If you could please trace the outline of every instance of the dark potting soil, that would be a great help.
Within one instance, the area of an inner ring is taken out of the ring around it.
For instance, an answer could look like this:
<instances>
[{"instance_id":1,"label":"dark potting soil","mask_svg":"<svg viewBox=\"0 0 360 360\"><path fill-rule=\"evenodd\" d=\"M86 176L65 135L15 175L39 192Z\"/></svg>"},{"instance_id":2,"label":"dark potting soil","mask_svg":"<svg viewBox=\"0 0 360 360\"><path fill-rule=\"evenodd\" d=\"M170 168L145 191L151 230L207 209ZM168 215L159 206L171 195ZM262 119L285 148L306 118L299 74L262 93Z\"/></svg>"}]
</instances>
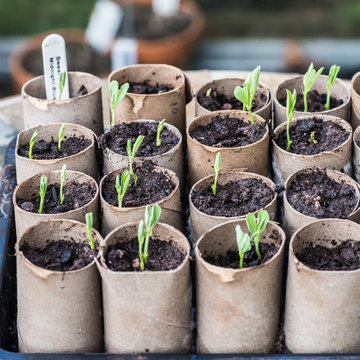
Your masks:
<instances>
[{"instance_id":1,"label":"dark potting soil","mask_svg":"<svg viewBox=\"0 0 360 360\"><path fill-rule=\"evenodd\" d=\"M156 142L157 128L160 122L156 120L156 123L145 123L139 122L121 123L113 127L107 132L99 137L99 142L102 149L108 148L119 154L127 156L127 152L126 148L128 139L132 139L132 144L134 144L138 136L141 135L145 136L136 154L139 157L147 157L159 155L167 152L177 145L180 140L178 136L167 128L166 123L161 133L161 145L156 147Z\"/></svg>"},{"instance_id":2,"label":"dark potting soil","mask_svg":"<svg viewBox=\"0 0 360 360\"><path fill-rule=\"evenodd\" d=\"M54 271L71 271L80 269L91 263L97 255L95 250L92 250L88 244L81 243L77 243L74 241L61 240L48 242L44 248L33 248L26 244L22 245L20 249L24 254L25 257L34 264L43 268Z\"/></svg>"},{"instance_id":3,"label":"dark potting soil","mask_svg":"<svg viewBox=\"0 0 360 360\"><path fill-rule=\"evenodd\" d=\"M201 191L194 191L192 195L191 199L196 208L206 214L213 216L223 216L228 217L243 216L250 212L254 212L263 208L273 200L275 195L273 190L260 180L253 178L247 178L236 181L231 181L223 185L217 184L216 195L213 195L212 189L210 185L205 188Z\"/></svg>"},{"instance_id":4,"label":"dark potting soil","mask_svg":"<svg viewBox=\"0 0 360 360\"><path fill-rule=\"evenodd\" d=\"M349 138L350 134L341 126L331 121L323 121L321 118L314 117L300 121L290 127L290 137L292 141L290 148L291 153L306 155L312 155L333 150L345 142ZM286 130L281 132L275 142L283 149L287 149L287 135ZM314 143L310 137L312 132L314 132L314 138L317 143Z\"/></svg>"},{"instance_id":5,"label":"dark potting soil","mask_svg":"<svg viewBox=\"0 0 360 360\"><path fill-rule=\"evenodd\" d=\"M145 266L145 270L150 271L165 271L175 269L183 262L185 256L179 248L171 241L163 241L150 238L148 253L148 261ZM110 270L117 271L140 271L139 249L138 238L134 238L128 242L124 242L109 246L108 252L106 256L106 263Z\"/></svg>"},{"instance_id":6,"label":"dark potting soil","mask_svg":"<svg viewBox=\"0 0 360 360\"><path fill-rule=\"evenodd\" d=\"M198 100L201 106L205 108L210 111L225 110L243 110L243 104L239 100L234 97L228 98L223 94L215 90L211 90L210 96L203 95L198 97ZM262 108L266 105L268 99L266 95L258 91L255 95L252 105L252 113Z\"/></svg>"},{"instance_id":7,"label":"dark potting soil","mask_svg":"<svg viewBox=\"0 0 360 360\"><path fill-rule=\"evenodd\" d=\"M133 82L129 83L129 88L128 92L130 93L139 94L155 94L164 93L169 91L173 89L174 88L169 85L156 83L155 85L150 85L150 80L146 80L142 82Z\"/></svg>"},{"instance_id":8,"label":"dark potting soil","mask_svg":"<svg viewBox=\"0 0 360 360\"><path fill-rule=\"evenodd\" d=\"M72 181L65 185L63 189L64 200L63 204L60 204L60 184L54 184L48 185L45 197L43 209L43 214L54 214L67 212L84 206L90 202L94 197L96 193L96 189L92 184L86 183L79 183L76 181ZM18 205L24 210L30 212L37 213L40 205L40 196L38 192L32 195L32 200L28 200L18 199Z\"/></svg>"},{"instance_id":9,"label":"dark potting soil","mask_svg":"<svg viewBox=\"0 0 360 360\"><path fill-rule=\"evenodd\" d=\"M131 177L130 183L123 200L123 207L137 207L155 203L165 198L172 193L176 186L171 181L164 173L155 171L153 163L149 161L145 161L139 166L133 165L134 172L138 178L137 186L135 186L133 177ZM110 204L117 207L118 205L118 196L115 187L115 179L111 180L109 177L103 182L102 193L105 200Z\"/></svg>"},{"instance_id":10,"label":"dark potting soil","mask_svg":"<svg viewBox=\"0 0 360 360\"><path fill-rule=\"evenodd\" d=\"M309 244L299 252L295 256L304 264L313 269L322 270L355 270L360 268L360 242L349 239L340 243L334 240L330 241L334 247L327 248L327 247L319 245Z\"/></svg>"},{"instance_id":11,"label":"dark potting soil","mask_svg":"<svg viewBox=\"0 0 360 360\"><path fill-rule=\"evenodd\" d=\"M65 137L61 144L61 151L58 150L58 142L53 139L49 142L42 140L38 140L35 144L33 148L33 159L37 159L46 160L53 159L62 158L76 154L86 149L91 145L91 141L82 137L77 137L73 136L71 137ZM19 146L18 154L23 157L29 157L29 144Z\"/></svg>"},{"instance_id":12,"label":"dark potting soil","mask_svg":"<svg viewBox=\"0 0 360 360\"><path fill-rule=\"evenodd\" d=\"M256 266L263 264L272 258L277 252L279 247L274 244L276 243L280 244L281 236L275 229L270 236L270 238L274 239L274 243L269 244L260 242L259 246L260 248L260 253L262 257L262 260L259 260L256 253L254 244L252 244L251 250L244 254L243 266L244 268ZM208 256L205 251L203 255L204 260L209 263L213 265L221 267L226 268L238 269L240 261L239 252L236 250L229 250L224 254L219 254L215 256ZM235 240L235 227L234 229L234 242Z\"/></svg>"},{"instance_id":13,"label":"dark potting soil","mask_svg":"<svg viewBox=\"0 0 360 360\"><path fill-rule=\"evenodd\" d=\"M317 112L326 111L325 107L327 95L326 93L319 94L317 90L311 90L307 95L308 112ZM303 93L298 93L296 103L294 110L304 112L304 104ZM330 109L333 109L342 105L344 101L341 99L337 99L333 97L330 97ZM280 104L286 107L286 96L279 100Z\"/></svg>"},{"instance_id":14,"label":"dark potting soil","mask_svg":"<svg viewBox=\"0 0 360 360\"><path fill-rule=\"evenodd\" d=\"M357 196L355 190L351 185L344 183L339 183L328 177L324 169L313 170L310 174L306 173L299 174L286 191L287 200L293 208L305 215L317 218L339 218L344 219L354 211L357 201Z\"/></svg>"},{"instance_id":15,"label":"dark potting soil","mask_svg":"<svg viewBox=\"0 0 360 360\"><path fill-rule=\"evenodd\" d=\"M223 117L217 116L212 119L212 121L206 125L201 125L190 131L190 136L198 141L202 144L215 147L237 147L252 144L263 138L266 132L266 127L265 123L252 125L252 124L241 119L233 118L229 116Z\"/></svg>"}]
</instances>

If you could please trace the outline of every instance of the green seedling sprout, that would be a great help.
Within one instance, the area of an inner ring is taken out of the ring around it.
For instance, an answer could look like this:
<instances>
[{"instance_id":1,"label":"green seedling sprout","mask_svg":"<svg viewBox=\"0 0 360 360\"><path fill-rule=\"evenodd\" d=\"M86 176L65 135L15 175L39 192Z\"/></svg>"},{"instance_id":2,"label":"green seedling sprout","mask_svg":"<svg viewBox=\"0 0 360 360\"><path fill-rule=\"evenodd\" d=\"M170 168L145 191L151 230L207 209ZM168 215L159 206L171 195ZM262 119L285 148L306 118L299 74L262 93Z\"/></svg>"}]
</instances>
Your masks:
<instances>
[{"instance_id":1,"label":"green seedling sprout","mask_svg":"<svg viewBox=\"0 0 360 360\"><path fill-rule=\"evenodd\" d=\"M166 119L163 119L159 124L157 130L156 141L156 145L157 147L161 146L161 133L164 127L164 126Z\"/></svg>"},{"instance_id":2,"label":"green seedling sprout","mask_svg":"<svg viewBox=\"0 0 360 360\"><path fill-rule=\"evenodd\" d=\"M316 144L319 142L315 139L315 131L312 131L310 134L310 138L313 143Z\"/></svg>"},{"instance_id":3,"label":"green seedling sprout","mask_svg":"<svg viewBox=\"0 0 360 360\"><path fill-rule=\"evenodd\" d=\"M93 220L93 214L91 211L90 213L86 213L86 229L88 233L89 239L89 244L91 249L94 250L95 250L95 245L92 234Z\"/></svg>"},{"instance_id":4,"label":"green seedling sprout","mask_svg":"<svg viewBox=\"0 0 360 360\"><path fill-rule=\"evenodd\" d=\"M216 156L214 168L215 170L215 177L214 182L211 186L213 193L213 195L216 195L216 190L218 178L219 173L221 166L221 154L219 151Z\"/></svg>"},{"instance_id":5,"label":"green seedling sprout","mask_svg":"<svg viewBox=\"0 0 360 360\"><path fill-rule=\"evenodd\" d=\"M249 213L246 218L247 225L250 232L251 232L255 247L256 252L259 260L262 260L262 255L261 257L259 246L261 233L264 231L269 220L269 215L267 211L265 210L261 210L258 214L258 216L257 221L254 214L253 213Z\"/></svg>"},{"instance_id":6,"label":"green seedling sprout","mask_svg":"<svg viewBox=\"0 0 360 360\"><path fill-rule=\"evenodd\" d=\"M286 89L287 95L286 107L287 125L286 131L287 133L287 146L286 151L289 152L292 141L290 138L290 123L292 120L295 109L296 100L297 94L295 88L292 94L291 93L288 89Z\"/></svg>"},{"instance_id":7,"label":"green seedling sprout","mask_svg":"<svg viewBox=\"0 0 360 360\"><path fill-rule=\"evenodd\" d=\"M34 131L29 143L29 156L28 154L29 159L33 159L33 155L32 154L33 148L36 142L36 138L38 135L38 130L36 130Z\"/></svg>"},{"instance_id":8,"label":"green seedling sprout","mask_svg":"<svg viewBox=\"0 0 360 360\"><path fill-rule=\"evenodd\" d=\"M59 89L60 91L59 96L59 100L61 100L62 96L63 90L65 86L66 79L67 73L66 71L65 71L60 74L59 85Z\"/></svg>"},{"instance_id":9,"label":"green seedling sprout","mask_svg":"<svg viewBox=\"0 0 360 360\"><path fill-rule=\"evenodd\" d=\"M38 211L39 214L42 214L44 202L46 192L47 188L47 180L48 180L46 176L44 175L41 176L40 185L40 192L39 190L40 196L40 203Z\"/></svg>"},{"instance_id":10,"label":"green seedling sprout","mask_svg":"<svg viewBox=\"0 0 360 360\"><path fill-rule=\"evenodd\" d=\"M332 65L329 72L327 86L326 85L327 93L327 98L325 106L325 109L328 110L330 109L331 89L336 79L340 69L340 66Z\"/></svg>"},{"instance_id":11,"label":"green seedling sprout","mask_svg":"<svg viewBox=\"0 0 360 360\"><path fill-rule=\"evenodd\" d=\"M125 96L129 88L129 83L124 83L119 89L119 85L116 80L112 80L109 86L110 98L111 118L112 116L111 127L112 127L116 125L115 120L115 110L117 106Z\"/></svg>"},{"instance_id":12,"label":"green seedling sprout","mask_svg":"<svg viewBox=\"0 0 360 360\"><path fill-rule=\"evenodd\" d=\"M130 175L134 178L135 184L136 187L137 185L137 181L138 179L133 170L133 159L135 156L145 136L139 135L134 144L132 148L132 144L131 139L128 139L127 144L127 153L129 157L129 169Z\"/></svg>"},{"instance_id":13,"label":"green seedling sprout","mask_svg":"<svg viewBox=\"0 0 360 360\"><path fill-rule=\"evenodd\" d=\"M239 86L235 87L234 91L234 95L237 99L243 103L243 110L247 110L250 116L251 123L254 125L255 123L251 112L253 100L255 95L258 83L261 67L259 66L250 73L249 73L244 83L243 87Z\"/></svg>"},{"instance_id":14,"label":"green seedling sprout","mask_svg":"<svg viewBox=\"0 0 360 360\"><path fill-rule=\"evenodd\" d=\"M62 167L61 175L60 192L60 203L63 204L64 200L63 189L66 178L66 165L65 163Z\"/></svg>"},{"instance_id":15,"label":"green seedling sprout","mask_svg":"<svg viewBox=\"0 0 360 360\"><path fill-rule=\"evenodd\" d=\"M251 250L251 246L252 240L250 236L246 233L242 232L242 231L239 225L236 225L236 241L239 253L240 261L239 268L242 269L243 267L243 262L244 254L249 251Z\"/></svg>"},{"instance_id":16,"label":"green seedling sprout","mask_svg":"<svg viewBox=\"0 0 360 360\"><path fill-rule=\"evenodd\" d=\"M211 94L212 88L209 88L206 93L206 95L208 98Z\"/></svg>"},{"instance_id":17,"label":"green seedling sprout","mask_svg":"<svg viewBox=\"0 0 360 360\"><path fill-rule=\"evenodd\" d=\"M303 79L304 91L303 89L304 107L304 112L307 112L308 107L307 106L307 95L315 83L318 78L321 74L324 68L320 68L317 72L315 71L313 63L311 63L306 73L304 74Z\"/></svg>"},{"instance_id":18,"label":"green seedling sprout","mask_svg":"<svg viewBox=\"0 0 360 360\"><path fill-rule=\"evenodd\" d=\"M141 220L138 229L138 236L139 252L140 266L140 270L143 271L145 266L143 252L143 247L145 239L145 235L146 235L144 227L144 222L145 221Z\"/></svg>"},{"instance_id":19,"label":"green seedling sprout","mask_svg":"<svg viewBox=\"0 0 360 360\"><path fill-rule=\"evenodd\" d=\"M116 182L115 186L118 196L118 207L122 209L122 205L123 199L127 190L128 186L129 185L131 176L129 172L128 171L124 171L121 176L121 180L120 182L120 177L118 174L116 177Z\"/></svg>"},{"instance_id":20,"label":"green seedling sprout","mask_svg":"<svg viewBox=\"0 0 360 360\"><path fill-rule=\"evenodd\" d=\"M58 137L58 151L62 150L61 149L61 144L64 136L65 124L62 124L62 125L59 130Z\"/></svg>"}]
</instances>

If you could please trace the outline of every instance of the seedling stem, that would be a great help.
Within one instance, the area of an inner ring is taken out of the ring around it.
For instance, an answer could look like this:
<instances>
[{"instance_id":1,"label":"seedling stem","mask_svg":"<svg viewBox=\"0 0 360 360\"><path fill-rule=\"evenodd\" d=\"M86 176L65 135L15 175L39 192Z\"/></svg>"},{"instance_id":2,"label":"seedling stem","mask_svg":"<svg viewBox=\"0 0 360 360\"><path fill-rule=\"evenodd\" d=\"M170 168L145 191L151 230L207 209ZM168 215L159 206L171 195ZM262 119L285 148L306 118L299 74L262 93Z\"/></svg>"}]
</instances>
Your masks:
<instances>
[{"instance_id":1,"label":"seedling stem","mask_svg":"<svg viewBox=\"0 0 360 360\"><path fill-rule=\"evenodd\" d=\"M89 239L89 244L91 249L94 250L95 250L95 245L92 234L93 220L93 214L91 211L90 213L86 213L86 228L88 233Z\"/></svg>"},{"instance_id":2,"label":"seedling stem","mask_svg":"<svg viewBox=\"0 0 360 360\"><path fill-rule=\"evenodd\" d=\"M326 110L329 110L330 108L331 93L331 89L336 79L340 69L340 66L332 65L329 72L327 86L326 85L327 93L327 98L325 106Z\"/></svg>"},{"instance_id":3,"label":"seedling stem","mask_svg":"<svg viewBox=\"0 0 360 360\"><path fill-rule=\"evenodd\" d=\"M249 231L251 232L255 247L256 252L259 260L263 260L261 255L259 246L261 233L264 231L269 220L269 215L267 211L265 210L261 210L258 214L258 216L257 221L254 214L252 213L247 214L246 220Z\"/></svg>"},{"instance_id":4,"label":"seedling stem","mask_svg":"<svg viewBox=\"0 0 360 360\"><path fill-rule=\"evenodd\" d=\"M137 186L137 181L138 179L133 170L133 159L135 156L145 136L139 135L134 144L132 148L132 143L131 139L128 139L127 144L127 153L129 157L129 169L130 175L134 178L135 186Z\"/></svg>"},{"instance_id":5,"label":"seedling stem","mask_svg":"<svg viewBox=\"0 0 360 360\"><path fill-rule=\"evenodd\" d=\"M64 200L63 189L64 183L66 179L66 165L65 163L62 167L61 177L60 192L60 203L63 204Z\"/></svg>"},{"instance_id":6,"label":"seedling stem","mask_svg":"<svg viewBox=\"0 0 360 360\"><path fill-rule=\"evenodd\" d=\"M115 120L115 110L118 105L120 102L125 96L129 88L129 83L124 83L119 90L119 86L118 81L114 80L112 80L109 86L110 98L111 118L112 116L111 127L112 127L116 125Z\"/></svg>"},{"instance_id":7,"label":"seedling stem","mask_svg":"<svg viewBox=\"0 0 360 360\"><path fill-rule=\"evenodd\" d=\"M156 141L156 145L157 147L161 146L161 133L164 127L164 126L166 119L163 119L159 124L157 130Z\"/></svg>"},{"instance_id":8,"label":"seedling stem","mask_svg":"<svg viewBox=\"0 0 360 360\"><path fill-rule=\"evenodd\" d=\"M33 155L32 154L33 148L36 142L36 138L38 135L38 131L36 130L34 131L29 143L29 159L33 159Z\"/></svg>"},{"instance_id":9,"label":"seedling stem","mask_svg":"<svg viewBox=\"0 0 360 360\"><path fill-rule=\"evenodd\" d=\"M64 136L65 124L62 124L62 125L59 130L58 137L58 151L62 150L61 149L61 144Z\"/></svg>"},{"instance_id":10,"label":"seedling stem","mask_svg":"<svg viewBox=\"0 0 360 360\"><path fill-rule=\"evenodd\" d=\"M216 156L215 163L215 167L214 165L215 171L215 177L214 182L211 186L213 193L213 195L216 195L216 190L218 178L219 173L221 166L221 154L219 151Z\"/></svg>"},{"instance_id":11,"label":"seedling stem","mask_svg":"<svg viewBox=\"0 0 360 360\"><path fill-rule=\"evenodd\" d=\"M48 180L46 176L44 175L41 176L40 185L40 192L39 190L40 196L40 203L38 211L39 214L41 214L43 210L44 201L47 188L47 180Z\"/></svg>"},{"instance_id":12,"label":"seedling stem","mask_svg":"<svg viewBox=\"0 0 360 360\"><path fill-rule=\"evenodd\" d=\"M286 130L287 134L287 146L286 151L289 152L292 141L290 138L290 123L292 120L295 109L296 100L297 94L295 88L292 94L291 93L288 89L286 89L287 95L286 108L287 122L287 126Z\"/></svg>"},{"instance_id":13,"label":"seedling stem","mask_svg":"<svg viewBox=\"0 0 360 360\"><path fill-rule=\"evenodd\" d=\"M122 209L122 205L123 199L127 190L128 186L130 182L130 178L131 178L130 174L128 171L124 171L121 176L121 183L120 181L120 177L118 174L116 177L116 183L115 187L117 191L118 197L118 207Z\"/></svg>"}]
</instances>

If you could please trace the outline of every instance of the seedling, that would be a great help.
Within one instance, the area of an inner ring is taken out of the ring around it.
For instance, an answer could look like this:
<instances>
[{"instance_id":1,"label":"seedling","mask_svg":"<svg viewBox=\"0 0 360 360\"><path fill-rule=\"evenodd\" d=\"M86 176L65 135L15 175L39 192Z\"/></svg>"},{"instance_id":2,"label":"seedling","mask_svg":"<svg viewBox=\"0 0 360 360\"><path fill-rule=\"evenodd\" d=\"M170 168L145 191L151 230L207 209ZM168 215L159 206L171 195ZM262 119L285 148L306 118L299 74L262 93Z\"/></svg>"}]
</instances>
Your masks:
<instances>
[{"instance_id":1,"label":"seedling","mask_svg":"<svg viewBox=\"0 0 360 360\"><path fill-rule=\"evenodd\" d=\"M237 99L243 103L243 110L247 110L250 116L251 123L254 125L255 123L251 112L253 100L255 95L258 83L260 72L261 67L259 65L253 72L249 73L244 83L243 87L239 86L235 87L234 91L234 95Z\"/></svg>"},{"instance_id":2,"label":"seedling","mask_svg":"<svg viewBox=\"0 0 360 360\"><path fill-rule=\"evenodd\" d=\"M316 144L319 142L315 139L315 131L312 131L310 134L310 138L313 143Z\"/></svg>"},{"instance_id":3,"label":"seedling","mask_svg":"<svg viewBox=\"0 0 360 360\"><path fill-rule=\"evenodd\" d=\"M63 91L65 86L66 79L67 73L66 71L65 71L60 74L59 83L59 100L61 100Z\"/></svg>"},{"instance_id":4,"label":"seedling","mask_svg":"<svg viewBox=\"0 0 360 360\"><path fill-rule=\"evenodd\" d=\"M164 126L166 119L163 119L159 124L157 129L156 142L156 147L161 146L161 133L164 127Z\"/></svg>"},{"instance_id":5,"label":"seedling","mask_svg":"<svg viewBox=\"0 0 360 360\"><path fill-rule=\"evenodd\" d=\"M118 174L116 177L116 182L115 186L118 196L118 207L122 209L122 205L123 199L127 190L128 186L130 182L130 178L131 178L130 174L128 171L124 171L121 176L121 183L120 181L120 177Z\"/></svg>"},{"instance_id":6,"label":"seedling","mask_svg":"<svg viewBox=\"0 0 360 360\"><path fill-rule=\"evenodd\" d=\"M36 138L38 135L38 131L36 130L34 131L29 143L29 159L33 159L33 155L32 154L33 148L36 142Z\"/></svg>"},{"instance_id":7,"label":"seedling","mask_svg":"<svg viewBox=\"0 0 360 360\"><path fill-rule=\"evenodd\" d=\"M61 149L61 144L64 136L65 124L62 124L62 125L59 130L58 137L58 151L62 150Z\"/></svg>"},{"instance_id":8,"label":"seedling","mask_svg":"<svg viewBox=\"0 0 360 360\"><path fill-rule=\"evenodd\" d=\"M258 214L258 216L257 221L254 214L253 213L249 213L246 218L247 225L250 232L251 232L255 247L256 252L259 260L262 260L262 256L261 256L259 247L260 237L261 233L264 231L269 220L269 215L267 211L265 210L261 210Z\"/></svg>"},{"instance_id":9,"label":"seedling","mask_svg":"<svg viewBox=\"0 0 360 360\"><path fill-rule=\"evenodd\" d=\"M63 189L66 178L66 165L65 163L62 167L61 177L60 190L60 203L63 204L64 200Z\"/></svg>"},{"instance_id":10,"label":"seedling","mask_svg":"<svg viewBox=\"0 0 360 360\"><path fill-rule=\"evenodd\" d=\"M137 186L137 181L138 179L133 170L133 159L135 156L145 136L139 135L134 144L132 148L132 144L131 139L128 139L127 144L127 153L129 157L129 169L130 175L134 178L135 186Z\"/></svg>"},{"instance_id":11,"label":"seedling","mask_svg":"<svg viewBox=\"0 0 360 360\"><path fill-rule=\"evenodd\" d=\"M43 210L44 201L47 188L47 180L48 180L46 176L44 175L41 176L40 185L40 192L39 190L40 196L40 203L38 211L39 214L41 214Z\"/></svg>"},{"instance_id":12,"label":"seedling","mask_svg":"<svg viewBox=\"0 0 360 360\"><path fill-rule=\"evenodd\" d=\"M144 265L143 247L145 239L145 235L146 235L144 227L144 222L145 221L141 220L138 229L138 238L139 250L140 268L142 272L144 269L145 263Z\"/></svg>"},{"instance_id":13,"label":"seedling","mask_svg":"<svg viewBox=\"0 0 360 360\"><path fill-rule=\"evenodd\" d=\"M110 97L110 102L111 114L112 118L111 127L115 126L116 125L115 120L115 110L117 106L120 102L125 96L129 88L129 83L124 83L119 90L119 86L118 81L114 80L110 83L109 87Z\"/></svg>"},{"instance_id":14,"label":"seedling","mask_svg":"<svg viewBox=\"0 0 360 360\"><path fill-rule=\"evenodd\" d=\"M251 246L252 240L250 236L242 231L239 225L236 225L236 241L239 253L240 258L240 262L239 266L241 270L243 267L243 262L244 254L249 251L251 250Z\"/></svg>"},{"instance_id":15,"label":"seedling","mask_svg":"<svg viewBox=\"0 0 360 360\"><path fill-rule=\"evenodd\" d=\"M286 151L289 152L292 141L290 138L290 123L292 120L295 109L296 100L297 94L295 88L292 94L291 93L288 89L286 89L287 95L286 107L287 125L287 130L286 128L287 136L287 146Z\"/></svg>"},{"instance_id":16,"label":"seedling","mask_svg":"<svg viewBox=\"0 0 360 360\"><path fill-rule=\"evenodd\" d=\"M327 93L327 98L325 106L326 110L328 110L330 109L331 89L336 79L340 69L340 66L332 65L329 72L327 86L326 85Z\"/></svg>"},{"instance_id":17,"label":"seedling","mask_svg":"<svg viewBox=\"0 0 360 360\"><path fill-rule=\"evenodd\" d=\"M95 250L95 245L92 234L93 220L93 214L91 211L90 213L86 213L86 229L88 233L89 239L89 244L91 249L94 250Z\"/></svg>"},{"instance_id":18,"label":"seedling","mask_svg":"<svg viewBox=\"0 0 360 360\"><path fill-rule=\"evenodd\" d=\"M218 178L219 173L221 166L221 154L219 151L216 156L214 168L215 170L215 177L214 182L211 186L213 193L213 195L216 195L216 190Z\"/></svg>"},{"instance_id":19,"label":"seedling","mask_svg":"<svg viewBox=\"0 0 360 360\"><path fill-rule=\"evenodd\" d=\"M318 78L321 74L324 68L320 68L317 72L315 71L313 63L311 63L306 73L304 74L303 79L304 88L303 92L304 104L304 112L307 112L308 107L307 106L307 95L315 83Z\"/></svg>"},{"instance_id":20,"label":"seedling","mask_svg":"<svg viewBox=\"0 0 360 360\"><path fill-rule=\"evenodd\" d=\"M209 88L206 93L206 95L208 98L211 94L212 88Z\"/></svg>"}]
</instances>

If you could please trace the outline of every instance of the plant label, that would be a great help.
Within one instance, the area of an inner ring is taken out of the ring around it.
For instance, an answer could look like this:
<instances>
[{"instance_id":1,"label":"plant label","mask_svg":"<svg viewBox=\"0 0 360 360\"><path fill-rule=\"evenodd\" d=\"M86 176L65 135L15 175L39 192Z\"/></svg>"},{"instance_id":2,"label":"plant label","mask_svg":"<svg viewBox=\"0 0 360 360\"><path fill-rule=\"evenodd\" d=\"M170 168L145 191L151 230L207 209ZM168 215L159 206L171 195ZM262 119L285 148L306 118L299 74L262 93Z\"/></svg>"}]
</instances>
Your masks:
<instances>
[{"instance_id":1,"label":"plant label","mask_svg":"<svg viewBox=\"0 0 360 360\"><path fill-rule=\"evenodd\" d=\"M138 59L137 50L138 52L138 47L137 43L135 39L127 38L120 38L115 41L112 51L111 58L112 69L115 70L127 66L137 64Z\"/></svg>"},{"instance_id":2,"label":"plant label","mask_svg":"<svg viewBox=\"0 0 360 360\"><path fill-rule=\"evenodd\" d=\"M96 3L88 24L85 34L86 41L91 45L99 52L104 54L109 51L112 43L115 38L123 17L123 11L121 7L113 1L107 0L98 0Z\"/></svg>"},{"instance_id":3,"label":"plant label","mask_svg":"<svg viewBox=\"0 0 360 360\"><path fill-rule=\"evenodd\" d=\"M55 100L59 99L60 93L60 77L61 73L66 72L66 77L63 90L61 96L61 100L69 99L69 86L67 72L67 64L65 42L61 36L57 34L50 34L42 41L42 52L44 72L46 95L47 100Z\"/></svg>"},{"instance_id":4,"label":"plant label","mask_svg":"<svg viewBox=\"0 0 360 360\"><path fill-rule=\"evenodd\" d=\"M179 10L180 2L180 0L152 0L152 8L154 13L160 16L173 16L177 14Z\"/></svg>"}]
</instances>

